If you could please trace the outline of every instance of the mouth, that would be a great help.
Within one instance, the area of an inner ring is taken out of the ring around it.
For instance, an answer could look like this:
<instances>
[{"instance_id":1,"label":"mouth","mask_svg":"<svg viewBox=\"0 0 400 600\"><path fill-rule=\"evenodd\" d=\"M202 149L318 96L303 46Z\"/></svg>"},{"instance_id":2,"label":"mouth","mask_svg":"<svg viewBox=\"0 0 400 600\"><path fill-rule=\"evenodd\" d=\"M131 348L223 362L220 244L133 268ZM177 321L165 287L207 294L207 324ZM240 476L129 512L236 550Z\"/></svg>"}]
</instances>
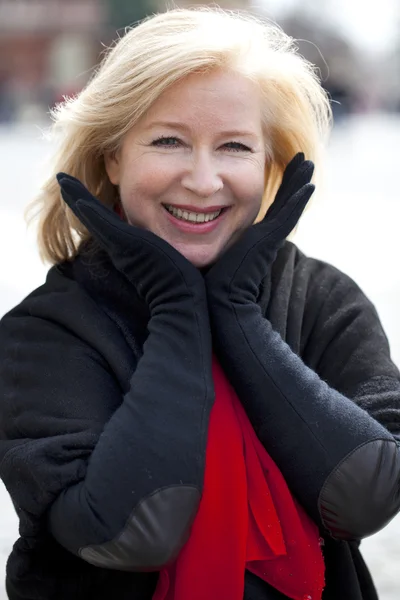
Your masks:
<instances>
[{"instance_id":1,"label":"mouth","mask_svg":"<svg viewBox=\"0 0 400 600\"><path fill-rule=\"evenodd\" d=\"M176 219L180 221L195 225L202 225L214 221L220 217L222 213L226 211L228 207L221 207L220 209L212 210L207 210L207 212L199 212L182 208L176 207L172 205L167 204L163 204L166 211Z\"/></svg>"}]
</instances>

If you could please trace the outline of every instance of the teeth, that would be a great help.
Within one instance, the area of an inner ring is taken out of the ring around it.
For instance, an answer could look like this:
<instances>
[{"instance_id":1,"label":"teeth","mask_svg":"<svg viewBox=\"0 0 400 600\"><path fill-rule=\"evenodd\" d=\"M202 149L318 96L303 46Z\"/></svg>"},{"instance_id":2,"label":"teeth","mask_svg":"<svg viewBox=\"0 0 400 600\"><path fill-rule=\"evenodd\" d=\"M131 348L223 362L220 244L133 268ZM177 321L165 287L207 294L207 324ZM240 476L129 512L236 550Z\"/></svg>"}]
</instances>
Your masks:
<instances>
[{"instance_id":1,"label":"teeth","mask_svg":"<svg viewBox=\"0 0 400 600\"><path fill-rule=\"evenodd\" d=\"M210 213L202 213L192 212L184 210L174 207L170 205L165 205L166 209L175 217L179 219L195 223L201 223L208 222L217 218L221 213L223 209Z\"/></svg>"}]
</instances>

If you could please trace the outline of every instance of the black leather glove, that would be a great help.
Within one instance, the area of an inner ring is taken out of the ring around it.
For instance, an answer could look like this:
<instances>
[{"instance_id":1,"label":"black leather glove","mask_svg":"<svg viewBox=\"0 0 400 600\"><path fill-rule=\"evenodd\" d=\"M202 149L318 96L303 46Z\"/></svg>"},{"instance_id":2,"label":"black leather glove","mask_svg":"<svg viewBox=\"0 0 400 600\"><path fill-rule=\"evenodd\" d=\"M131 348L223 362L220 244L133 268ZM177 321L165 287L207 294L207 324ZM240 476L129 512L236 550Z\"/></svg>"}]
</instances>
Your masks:
<instances>
[{"instance_id":1,"label":"black leather glove","mask_svg":"<svg viewBox=\"0 0 400 600\"><path fill-rule=\"evenodd\" d=\"M290 488L316 522L331 535L340 539L349 539L369 535L380 528L398 509L398 501L392 502L397 483L397 475L391 477L389 467L381 479L382 493L378 501L374 492L376 484L375 465L398 465L398 456L395 442L389 432L353 402L330 387L296 355L273 328L257 303L259 289L282 243L296 224L314 189L310 182L314 166L299 153L287 167L276 200L261 223L249 228L238 242L229 249L208 272L206 280L214 344L222 365L236 391L259 438L281 470Z\"/></svg>"},{"instance_id":2,"label":"black leather glove","mask_svg":"<svg viewBox=\"0 0 400 600\"><path fill-rule=\"evenodd\" d=\"M150 307L150 319L145 323L148 333L141 356L129 380L124 382L125 391L121 404L107 423L91 457L85 481L67 490L52 506L49 519L51 533L61 545L94 565L112 569L138 571L157 570L174 559L187 539L202 494L209 415L214 401L214 390L212 378L212 351L205 283L199 271L168 243L149 231L127 224L90 194L78 180L61 173L58 177L63 198L75 214L104 248L115 266ZM120 310L118 287L114 291L114 309L124 326L139 320L134 299L131 308ZM87 496L96 508L95 513L88 508ZM101 380L95 371L93 386Z\"/></svg>"}]
</instances>

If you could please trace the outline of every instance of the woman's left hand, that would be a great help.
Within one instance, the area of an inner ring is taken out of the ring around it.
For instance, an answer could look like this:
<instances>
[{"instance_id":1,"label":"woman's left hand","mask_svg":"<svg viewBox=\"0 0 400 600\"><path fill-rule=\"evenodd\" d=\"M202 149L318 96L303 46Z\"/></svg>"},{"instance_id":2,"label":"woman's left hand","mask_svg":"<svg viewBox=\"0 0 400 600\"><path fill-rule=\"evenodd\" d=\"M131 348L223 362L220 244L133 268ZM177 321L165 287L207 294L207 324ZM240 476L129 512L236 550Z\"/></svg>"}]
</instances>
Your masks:
<instances>
[{"instance_id":1,"label":"woman's left hand","mask_svg":"<svg viewBox=\"0 0 400 600\"><path fill-rule=\"evenodd\" d=\"M274 328L257 302L260 286L270 269L279 247L296 224L314 189L310 181L314 166L300 154L293 159L286 169L275 201L262 222L249 228L236 244L231 247L210 270L206 276L206 284L214 350L224 371L241 402L258 438L279 468L290 490L322 531L339 540L360 539L378 531L399 511L400 454L394 436L361 406L369 407L370 399L360 401L360 406L331 386L307 365ZM347 316L346 329L361 318L359 306L350 303L351 318L345 307L347 296L338 309ZM368 382L351 373L347 385L351 391ZM356 374L367 360L357 347L357 358L352 357ZM380 383L374 382L373 389L383 403L379 390L385 377L378 377ZM345 343L341 342L347 358L351 353ZM397 390L391 403L399 402ZM398 389L398 382L394 379L394 389ZM379 360L379 343L376 358L371 360Z\"/></svg>"},{"instance_id":2,"label":"woman's left hand","mask_svg":"<svg viewBox=\"0 0 400 600\"><path fill-rule=\"evenodd\" d=\"M297 223L314 190L314 185L310 183L314 169L313 163L304 159L304 153L297 153L285 169L281 184L274 201L263 220L259 223L250 227L233 246L228 249L208 272L206 276L206 280L209 298L212 304L213 300L230 300L238 302L255 302L258 296L259 288L269 269L275 259L277 252Z\"/></svg>"}]
</instances>

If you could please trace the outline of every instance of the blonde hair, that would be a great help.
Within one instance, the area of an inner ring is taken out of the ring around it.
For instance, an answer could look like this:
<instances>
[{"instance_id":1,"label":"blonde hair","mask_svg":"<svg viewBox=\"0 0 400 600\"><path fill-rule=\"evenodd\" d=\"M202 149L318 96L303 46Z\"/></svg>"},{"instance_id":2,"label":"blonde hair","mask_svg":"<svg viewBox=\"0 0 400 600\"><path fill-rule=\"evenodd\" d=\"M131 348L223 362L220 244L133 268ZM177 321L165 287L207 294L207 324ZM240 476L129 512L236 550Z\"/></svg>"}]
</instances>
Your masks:
<instances>
[{"instance_id":1,"label":"blonde hair","mask_svg":"<svg viewBox=\"0 0 400 600\"><path fill-rule=\"evenodd\" d=\"M78 178L101 202L113 208L119 201L117 189L111 183L105 170L104 155L117 151L125 135L167 88L191 73L205 73L218 68L232 70L252 79L259 85L264 108L264 128L267 134L268 171L266 188L259 217L263 216L271 203L285 167L294 154L301 151L318 165L325 136L329 130L331 117L330 105L313 66L299 55L294 41L275 24L260 20L248 14L229 12L216 8L175 9L147 18L137 26L129 29L109 50L89 83L75 98L66 99L52 111L53 132L58 140L58 149L52 165L54 169L31 208L39 216L38 243L42 258L52 264L75 256L82 242L89 237L88 232L63 202L55 175L60 170Z\"/></svg>"}]
</instances>

